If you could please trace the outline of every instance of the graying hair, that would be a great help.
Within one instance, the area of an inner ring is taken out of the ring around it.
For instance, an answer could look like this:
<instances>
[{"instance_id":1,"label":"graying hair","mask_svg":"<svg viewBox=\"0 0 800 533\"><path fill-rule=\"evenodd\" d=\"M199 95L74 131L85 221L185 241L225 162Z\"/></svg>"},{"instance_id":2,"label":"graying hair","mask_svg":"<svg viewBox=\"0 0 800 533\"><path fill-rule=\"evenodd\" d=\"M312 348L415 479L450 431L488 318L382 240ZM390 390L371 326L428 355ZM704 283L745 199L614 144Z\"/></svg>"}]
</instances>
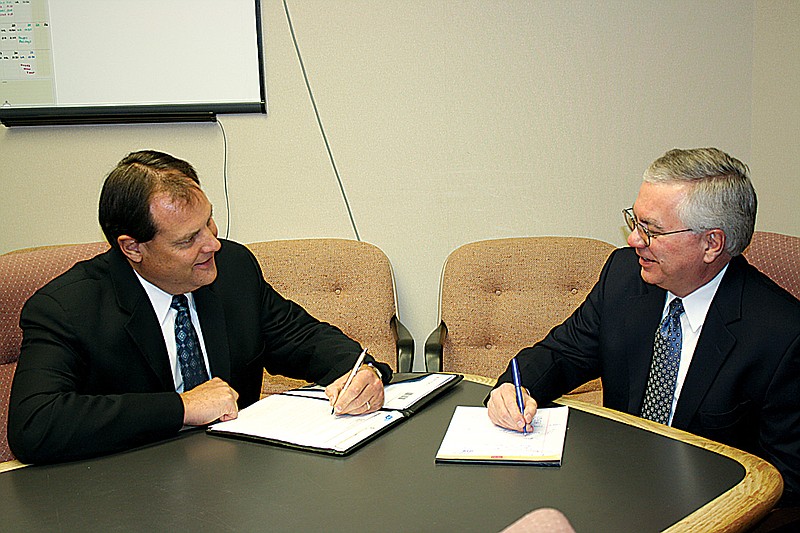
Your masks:
<instances>
[{"instance_id":1,"label":"graying hair","mask_svg":"<svg viewBox=\"0 0 800 533\"><path fill-rule=\"evenodd\" d=\"M750 242L754 230L757 206L756 194L748 175L749 167L737 159L715 148L672 149L652 163L644 173L643 180L649 183L682 182L693 184L684 200L678 206L678 216L686 226L697 232L720 228L726 236L725 250L733 257L741 254Z\"/></svg>"}]
</instances>

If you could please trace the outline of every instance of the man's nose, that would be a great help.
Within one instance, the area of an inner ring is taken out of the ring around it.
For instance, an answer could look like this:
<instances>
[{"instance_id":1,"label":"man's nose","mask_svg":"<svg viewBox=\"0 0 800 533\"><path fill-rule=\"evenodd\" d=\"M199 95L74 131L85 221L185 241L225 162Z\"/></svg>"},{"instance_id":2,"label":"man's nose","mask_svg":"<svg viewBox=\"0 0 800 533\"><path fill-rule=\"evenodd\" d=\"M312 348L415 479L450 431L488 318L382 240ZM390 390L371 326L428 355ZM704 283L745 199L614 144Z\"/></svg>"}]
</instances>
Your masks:
<instances>
[{"instance_id":1,"label":"man's nose","mask_svg":"<svg viewBox=\"0 0 800 533\"><path fill-rule=\"evenodd\" d=\"M219 240L216 235L216 231L206 230L205 241L203 246L203 250L207 252L217 252L221 248L221 244Z\"/></svg>"},{"instance_id":2,"label":"man's nose","mask_svg":"<svg viewBox=\"0 0 800 533\"><path fill-rule=\"evenodd\" d=\"M627 242L629 246L636 248L642 248L646 247L644 240L641 237L638 230L635 229L630 231L629 235L627 238Z\"/></svg>"}]
</instances>

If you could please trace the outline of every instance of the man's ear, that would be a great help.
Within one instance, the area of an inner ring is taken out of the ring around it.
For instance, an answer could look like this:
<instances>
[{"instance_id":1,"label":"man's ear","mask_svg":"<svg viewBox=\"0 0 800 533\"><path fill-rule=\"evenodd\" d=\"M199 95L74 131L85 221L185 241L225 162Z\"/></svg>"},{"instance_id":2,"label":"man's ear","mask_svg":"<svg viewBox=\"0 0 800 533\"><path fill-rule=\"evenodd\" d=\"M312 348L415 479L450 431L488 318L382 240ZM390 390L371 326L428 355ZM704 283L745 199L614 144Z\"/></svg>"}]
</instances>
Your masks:
<instances>
[{"instance_id":1,"label":"man's ear","mask_svg":"<svg viewBox=\"0 0 800 533\"><path fill-rule=\"evenodd\" d=\"M721 255L725 253L725 247L726 237L724 232L722 229L716 228L717 229L708 230L704 237L705 248L704 261L709 264L716 260Z\"/></svg>"},{"instance_id":2,"label":"man's ear","mask_svg":"<svg viewBox=\"0 0 800 533\"><path fill-rule=\"evenodd\" d=\"M140 263L142 260L142 254L140 250L141 243L140 243L135 239L127 235L121 235L117 238L117 242L123 254L133 263Z\"/></svg>"}]
</instances>

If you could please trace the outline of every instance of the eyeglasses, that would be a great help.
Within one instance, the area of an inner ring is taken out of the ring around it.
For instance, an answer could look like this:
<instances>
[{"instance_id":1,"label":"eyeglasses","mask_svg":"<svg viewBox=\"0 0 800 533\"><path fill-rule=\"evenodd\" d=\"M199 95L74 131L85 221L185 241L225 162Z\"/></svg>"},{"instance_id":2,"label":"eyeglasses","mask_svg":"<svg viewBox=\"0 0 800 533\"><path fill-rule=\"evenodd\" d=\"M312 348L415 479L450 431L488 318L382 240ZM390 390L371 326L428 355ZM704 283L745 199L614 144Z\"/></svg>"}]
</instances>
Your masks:
<instances>
[{"instance_id":1,"label":"eyeglasses","mask_svg":"<svg viewBox=\"0 0 800 533\"><path fill-rule=\"evenodd\" d=\"M662 236L686 232L695 231L691 229L686 229L664 232L656 232L650 231L647 227L637 220L632 208L623 209L624 220L631 231L636 230L646 247L650 245L652 239Z\"/></svg>"}]
</instances>

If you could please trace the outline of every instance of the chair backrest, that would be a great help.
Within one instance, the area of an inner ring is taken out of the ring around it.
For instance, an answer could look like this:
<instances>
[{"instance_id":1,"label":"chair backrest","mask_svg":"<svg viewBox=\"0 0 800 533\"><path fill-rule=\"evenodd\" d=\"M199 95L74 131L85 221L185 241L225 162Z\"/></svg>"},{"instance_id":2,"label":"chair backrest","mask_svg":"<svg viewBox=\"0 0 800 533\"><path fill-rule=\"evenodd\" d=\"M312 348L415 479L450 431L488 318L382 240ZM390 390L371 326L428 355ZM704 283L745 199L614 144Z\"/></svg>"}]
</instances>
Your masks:
<instances>
[{"instance_id":1,"label":"chair backrest","mask_svg":"<svg viewBox=\"0 0 800 533\"><path fill-rule=\"evenodd\" d=\"M364 347L377 359L390 365L394 371L398 369L398 354L396 330L392 325L397 315L396 293L391 265L385 254L374 245L360 241L330 238L312 239L278 240L252 243L247 245L261 264L265 279L283 296L303 306L312 316L336 326ZM261 394L279 392L304 383L266 374Z\"/></svg>"},{"instance_id":2,"label":"chair backrest","mask_svg":"<svg viewBox=\"0 0 800 533\"><path fill-rule=\"evenodd\" d=\"M11 383L21 348L22 332L19 326L20 313L25 302L34 292L81 260L88 259L108 249L109 245L103 242L59 245L22 249L0 255L0 461L6 461L14 458L8 447L6 432L8 405Z\"/></svg>"},{"instance_id":3,"label":"chair backrest","mask_svg":"<svg viewBox=\"0 0 800 533\"><path fill-rule=\"evenodd\" d=\"M747 260L776 283L800 300L800 237L777 233L761 231L755 231L750 244L743 254Z\"/></svg>"},{"instance_id":4,"label":"chair backrest","mask_svg":"<svg viewBox=\"0 0 800 533\"><path fill-rule=\"evenodd\" d=\"M441 283L440 320L448 329L442 348L442 366L444 371L462 372L495 378L505 370L511 358L523 348L534 344L565 319L582 303L598 278L604 262L615 247L607 242L589 238L567 237L526 237L488 240L463 245L451 253L444 266ZM600 383L596 380L577 392L586 392L584 401L601 402Z\"/></svg>"}]
</instances>

